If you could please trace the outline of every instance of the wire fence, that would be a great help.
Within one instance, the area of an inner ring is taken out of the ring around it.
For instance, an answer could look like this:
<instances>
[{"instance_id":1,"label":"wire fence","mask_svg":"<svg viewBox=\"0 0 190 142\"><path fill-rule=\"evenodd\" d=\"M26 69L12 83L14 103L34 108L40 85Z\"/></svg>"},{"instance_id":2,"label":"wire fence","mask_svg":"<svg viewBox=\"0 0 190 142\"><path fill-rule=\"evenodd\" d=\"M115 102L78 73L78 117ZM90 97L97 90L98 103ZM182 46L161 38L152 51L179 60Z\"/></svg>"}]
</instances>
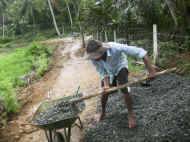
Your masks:
<instances>
[{"instance_id":1,"label":"wire fence","mask_svg":"<svg viewBox=\"0 0 190 142\"><path fill-rule=\"evenodd\" d=\"M178 54L179 53L189 52L190 50L190 35L187 35L176 33L173 31L168 32L160 31L159 30L155 24L153 27L156 26L156 32L153 30L148 29L143 27L134 27L130 28L130 27L124 29L120 29L116 31L107 31L105 34L105 31L102 31L95 35L94 36L96 39L107 42L111 41L115 41L120 43L142 47L146 50L149 51L149 55L153 56L153 62L156 63L156 58L157 58L169 55L171 56L173 53L173 56Z\"/></svg>"}]
</instances>

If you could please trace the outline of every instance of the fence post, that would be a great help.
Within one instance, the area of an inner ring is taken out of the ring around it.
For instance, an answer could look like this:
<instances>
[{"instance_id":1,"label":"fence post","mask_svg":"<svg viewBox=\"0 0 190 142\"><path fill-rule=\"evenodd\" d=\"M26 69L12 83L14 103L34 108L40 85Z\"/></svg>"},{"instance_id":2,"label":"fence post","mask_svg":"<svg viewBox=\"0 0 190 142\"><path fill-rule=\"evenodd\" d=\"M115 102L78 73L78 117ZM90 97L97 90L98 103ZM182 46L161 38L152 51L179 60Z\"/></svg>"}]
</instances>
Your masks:
<instances>
[{"instance_id":1,"label":"fence post","mask_svg":"<svg viewBox=\"0 0 190 142\"><path fill-rule=\"evenodd\" d=\"M156 64L158 60L158 49L157 36L157 25L155 24L153 24L153 63Z\"/></svg>"},{"instance_id":2,"label":"fence post","mask_svg":"<svg viewBox=\"0 0 190 142\"><path fill-rule=\"evenodd\" d=\"M108 41L107 31L104 31L105 37L105 42L109 42Z\"/></svg>"},{"instance_id":3,"label":"fence post","mask_svg":"<svg viewBox=\"0 0 190 142\"><path fill-rule=\"evenodd\" d=\"M96 34L96 40L99 40L99 31L97 31Z\"/></svg>"},{"instance_id":4,"label":"fence post","mask_svg":"<svg viewBox=\"0 0 190 142\"><path fill-rule=\"evenodd\" d=\"M3 13L3 22L2 20L3 24L3 40L5 36L5 17Z\"/></svg>"},{"instance_id":5,"label":"fence post","mask_svg":"<svg viewBox=\"0 0 190 142\"><path fill-rule=\"evenodd\" d=\"M114 42L118 41L117 40L116 30L113 31L114 35Z\"/></svg>"}]
</instances>

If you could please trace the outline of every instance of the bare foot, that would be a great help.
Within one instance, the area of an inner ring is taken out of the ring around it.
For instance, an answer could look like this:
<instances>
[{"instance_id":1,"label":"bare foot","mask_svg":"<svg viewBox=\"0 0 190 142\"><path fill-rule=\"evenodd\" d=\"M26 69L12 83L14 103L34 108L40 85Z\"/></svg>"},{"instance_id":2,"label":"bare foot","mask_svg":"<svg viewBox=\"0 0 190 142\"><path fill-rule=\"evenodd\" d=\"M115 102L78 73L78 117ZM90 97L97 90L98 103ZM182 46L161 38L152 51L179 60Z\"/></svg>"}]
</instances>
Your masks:
<instances>
[{"instance_id":1,"label":"bare foot","mask_svg":"<svg viewBox=\"0 0 190 142\"><path fill-rule=\"evenodd\" d=\"M100 113L102 114L96 114L95 117L95 121L98 122L102 121L104 119L105 115L105 113Z\"/></svg>"},{"instance_id":2,"label":"bare foot","mask_svg":"<svg viewBox=\"0 0 190 142\"><path fill-rule=\"evenodd\" d=\"M128 118L128 122L129 128L135 128L136 126L136 122L134 113L133 113L129 115Z\"/></svg>"},{"instance_id":3,"label":"bare foot","mask_svg":"<svg viewBox=\"0 0 190 142\"><path fill-rule=\"evenodd\" d=\"M100 118L99 116L99 121L102 121L104 119L105 115L105 113L101 113Z\"/></svg>"}]
</instances>

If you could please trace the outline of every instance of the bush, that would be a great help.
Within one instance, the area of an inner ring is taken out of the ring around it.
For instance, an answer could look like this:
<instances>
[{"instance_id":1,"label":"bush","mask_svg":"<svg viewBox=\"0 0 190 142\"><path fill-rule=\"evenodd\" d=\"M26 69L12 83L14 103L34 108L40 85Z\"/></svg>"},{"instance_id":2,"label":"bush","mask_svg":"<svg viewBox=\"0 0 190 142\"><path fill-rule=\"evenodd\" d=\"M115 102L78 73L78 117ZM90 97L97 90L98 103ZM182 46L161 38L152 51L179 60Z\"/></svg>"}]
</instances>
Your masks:
<instances>
[{"instance_id":1,"label":"bush","mask_svg":"<svg viewBox=\"0 0 190 142\"><path fill-rule=\"evenodd\" d=\"M186 51L190 51L190 37L188 37L188 39L187 37L181 47L182 50Z\"/></svg>"},{"instance_id":2,"label":"bush","mask_svg":"<svg viewBox=\"0 0 190 142\"><path fill-rule=\"evenodd\" d=\"M30 48L28 51L28 55L30 55L34 56L35 59L33 63L33 66L36 72L37 77L38 77L42 76L47 69L48 68L49 58L52 54L53 50L53 48L47 48L43 46L39 45L38 45L34 43Z\"/></svg>"},{"instance_id":3,"label":"bush","mask_svg":"<svg viewBox=\"0 0 190 142\"><path fill-rule=\"evenodd\" d=\"M32 43L30 46L17 49L13 52L6 55L7 56L4 55L0 56L0 98L1 100L1 97L4 102L7 112L16 112L16 111L19 107L16 97L16 88L23 86L28 82L24 80L23 81L22 77L28 74L32 71L36 72L36 75L39 77L43 75L46 70L47 70L50 57L53 52L53 48L51 48L45 47L36 43Z\"/></svg>"},{"instance_id":4,"label":"bush","mask_svg":"<svg viewBox=\"0 0 190 142\"><path fill-rule=\"evenodd\" d=\"M12 87L11 81L10 83L8 80L4 80L6 81L1 81L0 84L1 85L0 88L0 100L2 100L6 110L8 113L12 112L16 112L18 110L19 106L17 101L16 96L14 92L15 91Z\"/></svg>"},{"instance_id":5,"label":"bush","mask_svg":"<svg viewBox=\"0 0 190 142\"><path fill-rule=\"evenodd\" d=\"M31 54L35 56L42 56L40 55L44 54L48 56L50 56L52 52L52 49L44 47L45 46L39 45L37 43L33 43L30 47L28 51L29 56Z\"/></svg>"},{"instance_id":6,"label":"bush","mask_svg":"<svg viewBox=\"0 0 190 142\"><path fill-rule=\"evenodd\" d=\"M0 44L4 44L12 41L12 38L5 37L7 38L0 38Z\"/></svg>"},{"instance_id":7,"label":"bush","mask_svg":"<svg viewBox=\"0 0 190 142\"><path fill-rule=\"evenodd\" d=\"M38 77L42 76L48 68L48 62L49 62L46 54L43 54L39 57L38 62L38 66L36 72Z\"/></svg>"},{"instance_id":8,"label":"bush","mask_svg":"<svg viewBox=\"0 0 190 142\"><path fill-rule=\"evenodd\" d=\"M6 110L6 112L10 113L11 112L17 112L18 108L19 108L19 104L18 104L16 96L13 91L14 91L14 89L6 88L0 88L0 99L3 100L4 105Z\"/></svg>"}]
</instances>

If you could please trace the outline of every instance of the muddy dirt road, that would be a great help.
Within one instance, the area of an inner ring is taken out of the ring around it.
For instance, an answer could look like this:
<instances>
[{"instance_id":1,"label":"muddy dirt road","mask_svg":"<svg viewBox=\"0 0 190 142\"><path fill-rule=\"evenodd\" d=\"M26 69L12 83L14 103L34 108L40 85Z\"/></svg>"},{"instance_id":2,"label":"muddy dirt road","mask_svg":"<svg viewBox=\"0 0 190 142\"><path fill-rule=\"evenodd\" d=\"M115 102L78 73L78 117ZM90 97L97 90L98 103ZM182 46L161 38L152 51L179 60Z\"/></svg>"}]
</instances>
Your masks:
<instances>
[{"instance_id":1,"label":"muddy dirt road","mask_svg":"<svg viewBox=\"0 0 190 142\"><path fill-rule=\"evenodd\" d=\"M69 95L73 95L79 85L83 93L87 94L98 88L98 77L97 73L92 65L89 61L85 60L80 57L75 55L81 45L79 40L74 41L70 38L64 40L64 43L60 44L56 54L55 61L52 68L42 79L25 90L25 93L30 93L30 101L22 108L20 113L10 122L7 128L1 131L1 137L0 142L45 142L45 135L43 131L29 125L25 125L31 120L33 114L38 107L42 101L49 99L54 99L65 96ZM72 133L77 133L77 135L72 136L72 142L78 142L81 138L80 131L74 128ZM91 109L89 108L90 112L88 114L88 109L82 115L82 117L88 116L94 112L95 112L95 108ZM92 102L91 106L97 102Z\"/></svg>"},{"instance_id":2,"label":"muddy dirt road","mask_svg":"<svg viewBox=\"0 0 190 142\"><path fill-rule=\"evenodd\" d=\"M136 113L138 127L132 130L128 128L127 114L127 110L124 104L122 96L118 94L109 98L108 107L108 114L105 120L97 124L92 119L100 107L99 98L94 98L85 102L86 104L86 109L80 115L84 124L85 129L82 131L75 127L72 130L71 142L151 142L189 142L190 140L190 97L190 81L182 78L171 73L170 75L162 76L154 80L149 87L133 86L132 91L134 102L134 108ZM99 87L99 82L98 75L95 69L89 61L83 59L78 52L80 45L80 41L69 38L59 43L59 47L56 51L52 68L44 77L23 91L28 96L29 100L27 104L22 108L20 113L14 117L14 119L10 121L7 128L0 130L0 142L46 142L45 135L43 131L34 127L27 125L30 121L35 111L43 100L49 100L71 95L77 90L79 85L84 95L95 92Z\"/></svg>"}]
</instances>

